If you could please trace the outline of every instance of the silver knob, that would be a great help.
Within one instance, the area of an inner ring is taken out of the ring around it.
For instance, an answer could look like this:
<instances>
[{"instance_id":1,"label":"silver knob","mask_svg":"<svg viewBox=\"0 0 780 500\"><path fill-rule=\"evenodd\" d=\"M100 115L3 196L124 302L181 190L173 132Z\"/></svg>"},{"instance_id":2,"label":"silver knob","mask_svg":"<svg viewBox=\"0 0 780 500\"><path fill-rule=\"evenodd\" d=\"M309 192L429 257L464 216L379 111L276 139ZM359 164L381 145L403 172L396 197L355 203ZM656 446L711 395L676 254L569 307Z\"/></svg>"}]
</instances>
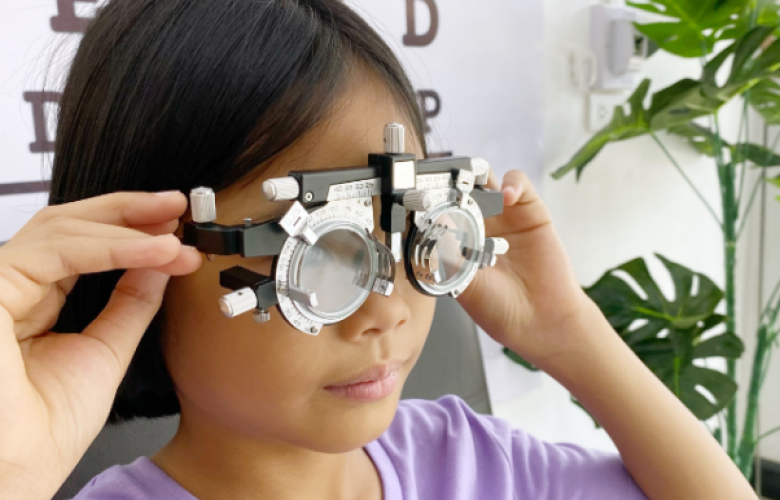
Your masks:
<instances>
[{"instance_id":1,"label":"silver knob","mask_svg":"<svg viewBox=\"0 0 780 500\"><path fill-rule=\"evenodd\" d=\"M209 223L216 221L216 209L215 194L212 188L205 187L198 187L190 191L190 201L192 218L195 223Z\"/></svg>"},{"instance_id":2,"label":"silver knob","mask_svg":"<svg viewBox=\"0 0 780 500\"><path fill-rule=\"evenodd\" d=\"M403 200L403 205L407 210L419 212L427 211L433 203L433 193L422 190L409 190L404 193Z\"/></svg>"},{"instance_id":3,"label":"silver knob","mask_svg":"<svg viewBox=\"0 0 780 500\"><path fill-rule=\"evenodd\" d=\"M405 137L403 125L395 122L386 125L384 135L385 153L390 154L400 154L405 152Z\"/></svg>"},{"instance_id":4,"label":"silver knob","mask_svg":"<svg viewBox=\"0 0 780 500\"><path fill-rule=\"evenodd\" d=\"M226 317L232 318L249 311L257 307L257 298L255 293L250 287L246 287L225 295L219 299L219 305L220 309Z\"/></svg>"},{"instance_id":5,"label":"silver knob","mask_svg":"<svg viewBox=\"0 0 780 500\"><path fill-rule=\"evenodd\" d=\"M297 181L292 177L284 177L282 178L278 178L266 180L263 184L262 188L264 196L270 201L280 201L297 199L300 193L300 187Z\"/></svg>"},{"instance_id":6,"label":"silver knob","mask_svg":"<svg viewBox=\"0 0 780 500\"><path fill-rule=\"evenodd\" d=\"M270 321L271 317L270 312L264 309L255 309L253 316L255 322L260 324L265 323Z\"/></svg>"},{"instance_id":7,"label":"silver knob","mask_svg":"<svg viewBox=\"0 0 780 500\"><path fill-rule=\"evenodd\" d=\"M488 184L490 169L490 165L487 160L480 158L471 158L471 164L472 168L475 178L475 184L481 186Z\"/></svg>"}]
</instances>

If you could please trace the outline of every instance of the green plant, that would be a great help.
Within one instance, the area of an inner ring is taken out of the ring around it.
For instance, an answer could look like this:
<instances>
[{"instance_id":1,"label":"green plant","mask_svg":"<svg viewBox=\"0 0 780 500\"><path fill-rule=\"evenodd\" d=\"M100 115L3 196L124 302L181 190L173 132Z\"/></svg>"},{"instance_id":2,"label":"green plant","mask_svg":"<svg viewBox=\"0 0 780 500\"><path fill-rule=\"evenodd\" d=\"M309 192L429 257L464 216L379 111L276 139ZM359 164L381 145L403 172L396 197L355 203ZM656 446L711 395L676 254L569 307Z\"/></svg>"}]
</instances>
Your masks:
<instances>
[{"instance_id":1,"label":"green plant","mask_svg":"<svg viewBox=\"0 0 780 500\"><path fill-rule=\"evenodd\" d=\"M614 328L663 382L703 421L719 413L725 423L713 433L747 477L751 476L756 443L779 428L757 437L755 427L759 393L765 377L772 345L777 343L780 311L780 282L762 312L758 326L744 425L740 435L737 428L736 383L736 362L744 350L737 331L735 266L737 243L761 185L768 181L780 187L780 176L768 180L768 171L780 165L780 156L774 153L780 134L771 147L750 143L748 113L751 108L763 118L766 127L780 124L780 38L776 37L780 23L780 7L777 0L647 0L626 2L633 7L669 17L667 21L641 25L636 28L672 55L701 58L701 78L682 80L649 96L650 80L643 81L625 105L616 107L612 122L597 134L552 176L558 179L573 171L579 179L584 170L607 144L647 135L653 139L705 205L723 233L725 285L722 291L708 278L659 256L675 282L675 301L664 298L641 259L633 260L607 272L596 284L586 290L609 319ZM662 132L686 141L701 153L713 158L720 185L721 201L720 215L706 200L658 136ZM733 145L721 137L718 111L733 99L741 99L743 114L737 141ZM724 357L727 365L726 374L693 364L694 359ZM746 192L747 172L750 167L762 169L758 180ZM641 297L620 274L626 273L645 294ZM726 316L717 315L714 310L725 301ZM725 332L711 337L713 329L725 324ZM698 294L690 295L693 280L698 281ZM708 397L695 390L696 386L705 387Z\"/></svg>"}]
</instances>

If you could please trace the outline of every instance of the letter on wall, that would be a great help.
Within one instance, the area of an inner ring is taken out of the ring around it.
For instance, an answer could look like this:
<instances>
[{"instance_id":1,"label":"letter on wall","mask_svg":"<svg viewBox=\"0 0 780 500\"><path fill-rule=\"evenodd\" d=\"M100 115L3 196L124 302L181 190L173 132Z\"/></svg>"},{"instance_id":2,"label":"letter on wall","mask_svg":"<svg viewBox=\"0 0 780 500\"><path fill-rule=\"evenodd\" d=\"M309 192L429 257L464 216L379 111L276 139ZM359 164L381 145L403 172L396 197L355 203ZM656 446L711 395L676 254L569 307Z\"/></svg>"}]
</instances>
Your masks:
<instances>
[{"instance_id":1,"label":"letter on wall","mask_svg":"<svg viewBox=\"0 0 780 500\"><path fill-rule=\"evenodd\" d=\"M86 18L78 17L76 13L76 9L75 5L77 1L87 3L95 3L99 0L57 0L58 15L50 19L51 27L54 32L65 33L83 33L85 30L91 18Z\"/></svg>"},{"instance_id":2,"label":"letter on wall","mask_svg":"<svg viewBox=\"0 0 780 500\"><path fill-rule=\"evenodd\" d=\"M439 20L438 10L434 0L407 0L407 34L403 36L403 43L407 46L425 46L430 44L435 38L438 32ZM415 2L420 1L426 5L430 13L430 25L428 31L424 34L417 34L416 29L416 19Z\"/></svg>"}]
</instances>

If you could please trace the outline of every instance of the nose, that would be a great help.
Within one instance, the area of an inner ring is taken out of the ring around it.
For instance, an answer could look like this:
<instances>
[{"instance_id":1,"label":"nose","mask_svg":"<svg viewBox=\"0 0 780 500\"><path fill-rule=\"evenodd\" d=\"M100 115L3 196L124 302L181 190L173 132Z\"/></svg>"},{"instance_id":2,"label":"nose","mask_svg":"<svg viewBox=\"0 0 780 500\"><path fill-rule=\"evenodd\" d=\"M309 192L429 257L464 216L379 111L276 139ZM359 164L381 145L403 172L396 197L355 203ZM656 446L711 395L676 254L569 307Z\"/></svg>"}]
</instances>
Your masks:
<instances>
[{"instance_id":1,"label":"nose","mask_svg":"<svg viewBox=\"0 0 780 500\"><path fill-rule=\"evenodd\" d=\"M344 340L357 341L369 335L375 336L382 335L400 328L411 319L411 311L408 300L414 300L414 292L408 289L412 287L404 278L402 265L399 264L396 273L395 288L389 297L372 292L361 307L354 313L336 326Z\"/></svg>"}]
</instances>

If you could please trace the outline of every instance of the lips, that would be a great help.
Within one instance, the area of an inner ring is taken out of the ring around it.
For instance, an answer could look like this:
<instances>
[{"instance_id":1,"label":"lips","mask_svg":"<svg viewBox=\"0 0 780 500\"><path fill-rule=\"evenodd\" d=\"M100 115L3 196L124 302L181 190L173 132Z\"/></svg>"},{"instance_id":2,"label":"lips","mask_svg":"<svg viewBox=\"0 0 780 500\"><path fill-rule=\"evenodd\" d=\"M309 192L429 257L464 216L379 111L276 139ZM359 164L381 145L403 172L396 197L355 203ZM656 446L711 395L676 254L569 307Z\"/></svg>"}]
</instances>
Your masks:
<instances>
[{"instance_id":1,"label":"lips","mask_svg":"<svg viewBox=\"0 0 780 500\"><path fill-rule=\"evenodd\" d=\"M399 369L403 363L401 362L395 362L374 366L348 379L337 384L327 386L323 389L336 396L343 398L361 402L369 402L378 401L385 398L394 392L397 382Z\"/></svg>"}]
</instances>

